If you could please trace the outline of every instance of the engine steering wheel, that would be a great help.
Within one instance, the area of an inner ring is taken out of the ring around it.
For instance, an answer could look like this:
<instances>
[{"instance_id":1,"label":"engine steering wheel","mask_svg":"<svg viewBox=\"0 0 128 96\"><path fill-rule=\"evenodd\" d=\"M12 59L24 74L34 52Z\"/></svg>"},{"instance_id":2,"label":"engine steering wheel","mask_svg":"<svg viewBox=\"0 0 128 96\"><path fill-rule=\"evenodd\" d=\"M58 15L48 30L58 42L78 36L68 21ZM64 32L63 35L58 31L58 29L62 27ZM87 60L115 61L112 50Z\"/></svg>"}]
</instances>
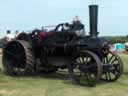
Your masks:
<instances>
[{"instance_id":1,"label":"engine steering wheel","mask_svg":"<svg viewBox=\"0 0 128 96\"><path fill-rule=\"evenodd\" d=\"M68 23L62 23L58 25L57 25L54 31L56 32L60 32L67 31L69 26L68 27Z\"/></svg>"}]
</instances>

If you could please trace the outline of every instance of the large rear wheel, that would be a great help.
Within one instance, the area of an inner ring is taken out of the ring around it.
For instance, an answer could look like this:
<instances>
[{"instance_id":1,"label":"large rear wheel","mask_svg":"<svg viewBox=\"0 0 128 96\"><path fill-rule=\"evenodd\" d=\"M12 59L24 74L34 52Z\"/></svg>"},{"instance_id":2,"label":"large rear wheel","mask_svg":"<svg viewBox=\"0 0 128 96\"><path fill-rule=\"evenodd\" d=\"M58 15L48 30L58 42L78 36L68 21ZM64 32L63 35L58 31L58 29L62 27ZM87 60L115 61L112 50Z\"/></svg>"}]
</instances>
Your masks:
<instances>
[{"instance_id":1,"label":"large rear wheel","mask_svg":"<svg viewBox=\"0 0 128 96\"><path fill-rule=\"evenodd\" d=\"M12 41L8 43L4 49L3 54L3 62L4 72L8 75L14 76L15 75L24 75L32 72L33 70L34 65L33 67L35 60L34 55L32 50L32 46L26 41L22 40L18 40L16 41Z\"/></svg>"}]
</instances>

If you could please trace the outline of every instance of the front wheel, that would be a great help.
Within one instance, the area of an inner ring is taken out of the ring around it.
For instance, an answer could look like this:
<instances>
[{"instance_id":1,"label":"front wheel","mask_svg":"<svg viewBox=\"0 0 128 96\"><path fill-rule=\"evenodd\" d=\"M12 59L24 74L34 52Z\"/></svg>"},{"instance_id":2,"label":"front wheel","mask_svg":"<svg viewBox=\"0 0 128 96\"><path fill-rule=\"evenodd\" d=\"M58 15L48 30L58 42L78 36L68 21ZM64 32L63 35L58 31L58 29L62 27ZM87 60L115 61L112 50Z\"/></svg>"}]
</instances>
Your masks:
<instances>
[{"instance_id":1,"label":"front wheel","mask_svg":"<svg viewBox=\"0 0 128 96\"><path fill-rule=\"evenodd\" d=\"M120 77L123 72L123 64L119 56L118 55L114 53L109 51L108 53L104 54L104 55L102 59L103 65L103 73L101 77L101 80L109 82L115 81Z\"/></svg>"}]
</instances>

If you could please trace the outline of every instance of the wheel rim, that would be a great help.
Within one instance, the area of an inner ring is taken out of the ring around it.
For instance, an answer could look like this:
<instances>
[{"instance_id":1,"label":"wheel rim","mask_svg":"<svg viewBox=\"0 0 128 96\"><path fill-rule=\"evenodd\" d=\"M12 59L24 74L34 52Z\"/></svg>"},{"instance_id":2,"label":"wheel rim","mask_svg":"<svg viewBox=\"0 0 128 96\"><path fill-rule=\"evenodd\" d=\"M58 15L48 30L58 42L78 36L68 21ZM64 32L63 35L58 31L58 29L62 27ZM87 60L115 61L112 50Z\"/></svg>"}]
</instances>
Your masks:
<instances>
[{"instance_id":1,"label":"wheel rim","mask_svg":"<svg viewBox=\"0 0 128 96\"><path fill-rule=\"evenodd\" d=\"M31 39L29 35L25 33L21 33L18 35L19 36L15 38L18 40L20 40L31 41Z\"/></svg>"},{"instance_id":2,"label":"wheel rim","mask_svg":"<svg viewBox=\"0 0 128 96\"><path fill-rule=\"evenodd\" d=\"M123 71L123 64L119 56L112 52L109 52L106 54L105 55L102 59L103 65L103 73L101 79L101 80L105 81L110 82L117 80L121 75Z\"/></svg>"},{"instance_id":3,"label":"wheel rim","mask_svg":"<svg viewBox=\"0 0 128 96\"><path fill-rule=\"evenodd\" d=\"M102 69L101 62L97 55L96 55L93 53L89 51L84 51L86 52L82 52L76 57L76 61L75 68L73 68L73 76L78 83L82 85L95 85L95 84L99 79L100 78L102 73Z\"/></svg>"}]
</instances>

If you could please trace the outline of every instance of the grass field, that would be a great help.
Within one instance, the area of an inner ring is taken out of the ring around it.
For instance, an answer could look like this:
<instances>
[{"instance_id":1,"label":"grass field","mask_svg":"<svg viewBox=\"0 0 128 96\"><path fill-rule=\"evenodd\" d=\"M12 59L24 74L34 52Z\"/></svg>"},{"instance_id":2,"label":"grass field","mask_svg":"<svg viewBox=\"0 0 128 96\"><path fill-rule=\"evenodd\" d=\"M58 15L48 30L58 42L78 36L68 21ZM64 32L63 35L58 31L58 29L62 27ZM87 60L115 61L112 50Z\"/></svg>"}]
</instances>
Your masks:
<instances>
[{"instance_id":1,"label":"grass field","mask_svg":"<svg viewBox=\"0 0 128 96\"><path fill-rule=\"evenodd\" d=\"M103 82L99 84L98 83L96 87L92 87L80 86L76 84L75 84L68 80L67 75L57 74L53 74L50 76L38 76L20 77L10 77L3 74L1 70L0 75L0 96L128 96L128 56L126 55L121 55L122 60L123 58L124 66L124 73L122 77L117 81L112 83L103 83ZM1 56L0 58L0 65L1 63Z\"/></svg>"}]
</instances>

